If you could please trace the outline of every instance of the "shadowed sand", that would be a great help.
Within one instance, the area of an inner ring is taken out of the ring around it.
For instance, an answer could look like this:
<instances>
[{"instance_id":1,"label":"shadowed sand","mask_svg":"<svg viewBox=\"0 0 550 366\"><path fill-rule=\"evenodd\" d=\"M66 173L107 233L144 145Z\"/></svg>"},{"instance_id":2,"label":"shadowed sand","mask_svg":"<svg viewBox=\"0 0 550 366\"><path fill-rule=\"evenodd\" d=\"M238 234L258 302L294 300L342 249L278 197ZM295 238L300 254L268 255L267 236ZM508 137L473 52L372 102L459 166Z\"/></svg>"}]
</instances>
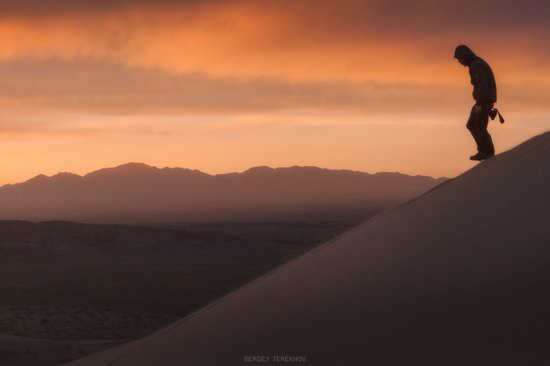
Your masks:
<instances>
[{"instance_id":1,"label":"shadowed sand","mask_svg":"<svg viewBox=\"0 0 550 366\"><path fill-rule=\"evenodd\" d=\"M155 365L245 365L247 356L305 356L309 365L541 365L550 363L549 343L550 339L549 293L550 279L550 133L544 133L511 150L482 163L459 177L394 210L384 213L176 323L150 337L69 364L126 366Z\"/></svg>"}]
</instances>

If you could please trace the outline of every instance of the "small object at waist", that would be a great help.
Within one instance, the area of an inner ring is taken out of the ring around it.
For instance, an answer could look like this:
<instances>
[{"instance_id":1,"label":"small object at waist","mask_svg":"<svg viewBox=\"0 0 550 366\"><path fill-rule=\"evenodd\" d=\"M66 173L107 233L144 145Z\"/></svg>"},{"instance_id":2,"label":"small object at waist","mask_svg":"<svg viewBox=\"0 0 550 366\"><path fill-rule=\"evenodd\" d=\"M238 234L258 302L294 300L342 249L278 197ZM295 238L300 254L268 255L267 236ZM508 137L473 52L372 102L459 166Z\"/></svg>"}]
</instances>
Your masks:
<instances>
[{"instance_id":1,"label":"small object at waist","mask_svg":"<svg viewBox=\"0 0 550 366\"><path fill-rule=\"evenodd\" d=\"M505 120L501 114L496 108L492 108L490 112L489 111L489 115L492 121L493 120L496 118L497 114L498 115L500 123L502 124L505 123Z\"/></svg>"}]
</instances>

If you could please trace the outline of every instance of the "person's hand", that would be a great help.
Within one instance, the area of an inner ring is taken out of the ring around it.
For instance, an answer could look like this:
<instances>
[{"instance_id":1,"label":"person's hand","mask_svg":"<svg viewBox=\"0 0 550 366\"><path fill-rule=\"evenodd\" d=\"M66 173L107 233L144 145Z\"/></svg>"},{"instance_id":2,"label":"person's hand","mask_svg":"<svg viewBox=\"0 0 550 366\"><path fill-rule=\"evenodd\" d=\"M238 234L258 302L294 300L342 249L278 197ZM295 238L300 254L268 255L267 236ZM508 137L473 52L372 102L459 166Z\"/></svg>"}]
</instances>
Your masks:
<instances>
[{"instance_id":1,"label":"person's hand","mask_svg":"<svg viewBox=\"0 0 550 366\"><path fill-rule=\"evenodd\" d=\"M480 115L482 111L482 107L479 105L475 105L474 110L474 114L476 115Z\"/></svg>"}]
</instances>

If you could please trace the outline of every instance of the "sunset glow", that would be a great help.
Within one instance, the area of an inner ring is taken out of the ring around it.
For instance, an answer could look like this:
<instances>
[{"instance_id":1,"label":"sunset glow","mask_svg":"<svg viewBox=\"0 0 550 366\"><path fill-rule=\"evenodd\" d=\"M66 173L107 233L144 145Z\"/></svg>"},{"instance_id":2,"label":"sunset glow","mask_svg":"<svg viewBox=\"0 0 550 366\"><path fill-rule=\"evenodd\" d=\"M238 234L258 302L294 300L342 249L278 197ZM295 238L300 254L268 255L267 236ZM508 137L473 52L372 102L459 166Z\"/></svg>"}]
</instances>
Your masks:
<instances>
[{"instance_id":1,"label":"sunset glow","mask_svg":"<svg viewBox=\"0 0 550 366\"><path fill-rule=\"evenodd\" d=\"M476 150L465 125L472 102L468 71L453 59L453 48L462 42L469 45L494 68L499 90L498 106L508 120L503 126L493 121L490 126L498 153L548 129L550 118L550 49L548 45L550 4L525 1L521 7L510 1L485 1L473 13L471 4L446 1L345 1L104 1L100 2L24 0L0 3L0 184L22 181L37 175L69 171L82 174L103 167L136 161L158 166L178 166L213 173L241 171L257 165L280 166L305 165L372 172L389 171L436 176L454 176L474 165L466 157Z\"/></svg>"}]
</instances>

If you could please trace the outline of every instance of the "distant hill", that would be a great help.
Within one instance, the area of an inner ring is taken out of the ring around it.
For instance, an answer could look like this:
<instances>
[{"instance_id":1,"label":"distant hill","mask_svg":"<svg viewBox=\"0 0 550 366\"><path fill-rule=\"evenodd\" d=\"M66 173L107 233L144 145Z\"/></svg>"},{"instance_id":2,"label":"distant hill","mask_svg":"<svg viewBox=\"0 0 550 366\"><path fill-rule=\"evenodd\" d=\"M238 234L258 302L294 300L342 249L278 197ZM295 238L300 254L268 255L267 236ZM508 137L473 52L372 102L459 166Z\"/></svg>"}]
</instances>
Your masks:
<instances>
[{"instance_id":1,"label":"distant hill","mask_svg":"<svg viewBox=\"0 0 550 366\"><path fill-rule=\"evenodd\" d=\"M333 170L314 167L293 167L283 168L255 167L243 172L212 175L200 171L180 168L165 168L161 169L138 163L129 163L118 167L99 170L83 176L69 173L62 173L49 177L41 175L22 183L0 187L0 220L65 220L85 222L118 223L152 222L273 220L363 218L376 211L414 197L432 188L445 180L421 176L412 176L396 173L380 173L372 174L347 170Z\"/></svg>"}]
</instances>

